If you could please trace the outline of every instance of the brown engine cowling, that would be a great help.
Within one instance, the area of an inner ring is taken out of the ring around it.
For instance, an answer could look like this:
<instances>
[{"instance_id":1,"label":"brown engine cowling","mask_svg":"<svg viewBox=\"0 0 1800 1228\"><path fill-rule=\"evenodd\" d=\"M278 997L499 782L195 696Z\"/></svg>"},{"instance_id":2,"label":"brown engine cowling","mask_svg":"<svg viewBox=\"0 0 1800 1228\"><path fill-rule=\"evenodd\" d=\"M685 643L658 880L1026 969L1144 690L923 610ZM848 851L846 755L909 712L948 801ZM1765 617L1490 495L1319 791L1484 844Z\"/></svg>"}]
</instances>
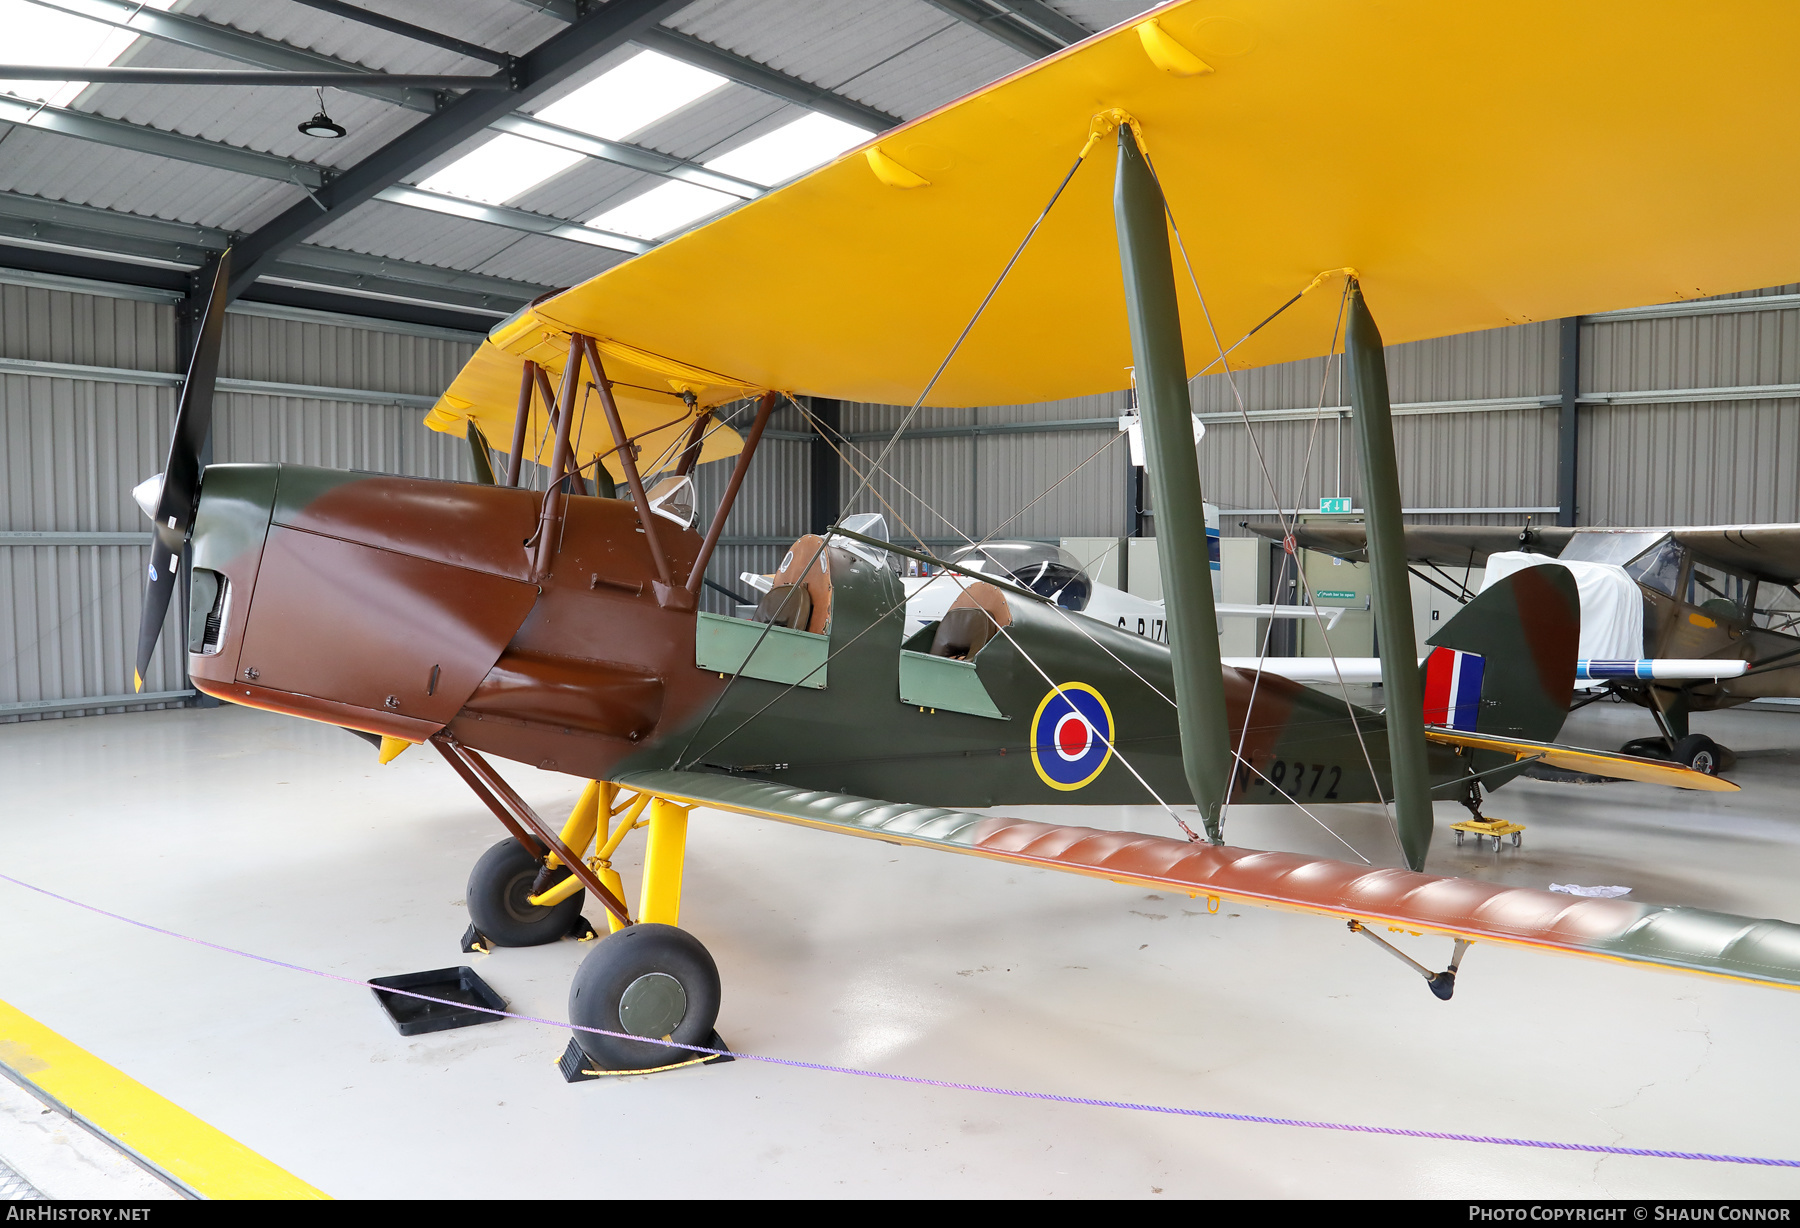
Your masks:
<instances>
[{"instance_id":1,"label":"brown engine cowling","mask_svg":"<svg viewBox=\"0 0 1800 1228\"><path fill-rule=\"evenodd\" d=\"M554 727L566 732L583 732L636 743L655 730L663 708L664 686L661 679L619 664L511 650L503 653L464 707L479 719L498 719Z\"/></svg>"},{"instance_id":2,"label":"brown engine cowling","mask_svg":"<svg viewBox=\"0 0 1800 1228\"><path fill-rule=\"evenodd\" d=\"M539 587L528 578L522 541L535 523L537 498L532 492L283 465L209 468L196 523L194 563L223 577L217 638L190 655L190 673L201 690L231 701L416 741L451 720L535 605ZM228 491L255 486L266 492L265 530L258 536L246 531L251 500L223 498ZM232 548L206 549L216 539Z\"/></svg>"},{"instance_id":3,"label":"brown engine cowling","mask_svg":"<svg viewBox=\"0 0 1800 1228\"><path fill-rule=\"evenodd\" d=\"M633 504L622 500L564 497L546 551L528 545L539 528L543 492L283 465L209 467L191 548L196 582L189 671L200 690L229 701L419 742L448 725L466 743L518 760L595 776L643 745L670 718L689 714L716 690L716 678L694 668L694 612L660 606L653 592L657 572ZM699 545L698 535L659 521L657 532L677 585L685 581Z\"/></svg>"}]
</instances>

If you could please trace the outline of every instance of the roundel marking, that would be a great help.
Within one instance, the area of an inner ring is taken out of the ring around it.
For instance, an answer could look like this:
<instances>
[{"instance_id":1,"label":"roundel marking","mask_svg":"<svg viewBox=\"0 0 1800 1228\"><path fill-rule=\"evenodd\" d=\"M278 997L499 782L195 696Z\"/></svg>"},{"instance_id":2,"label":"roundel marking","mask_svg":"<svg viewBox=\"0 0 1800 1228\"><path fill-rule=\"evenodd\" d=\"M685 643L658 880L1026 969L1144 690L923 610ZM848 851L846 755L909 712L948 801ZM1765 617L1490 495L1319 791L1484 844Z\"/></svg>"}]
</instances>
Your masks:
<instances>
[{"instance_id":1,"label":"roundel marking","mask_svg":"<svg viewBox=\"0 0 1800 1228\"><path fill-rule=\"evenodd\" d=\"M1083 788L1098 776L1112 756L1113 722L1109 706L1098 690L1084 683L1064 683L1048 692L1034 713L1030 754L1037 774L1047 785L1062 792Z\"/></svg>"}]
</instances>

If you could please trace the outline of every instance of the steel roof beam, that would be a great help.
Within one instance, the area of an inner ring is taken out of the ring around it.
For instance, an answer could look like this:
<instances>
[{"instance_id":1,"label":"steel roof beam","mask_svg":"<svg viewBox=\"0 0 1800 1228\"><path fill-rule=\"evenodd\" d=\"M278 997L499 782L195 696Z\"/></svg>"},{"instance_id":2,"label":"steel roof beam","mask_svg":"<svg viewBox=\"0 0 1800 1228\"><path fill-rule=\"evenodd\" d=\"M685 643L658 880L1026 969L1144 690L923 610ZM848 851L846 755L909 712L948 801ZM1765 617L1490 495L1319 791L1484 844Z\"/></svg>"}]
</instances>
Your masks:
<instances>
[{"instance_id":1,"label":"steel roof beam","mask_svg":"<svg viewBox=\"0 0 1800 1228\"><path fill-rule=\"evenodd\" d=\"M428 191L402 184L387 187L373 194L372 198L526 232L540 234L632 254L640 254L658 245L654 242L507 206L493 205Z\"/></svg>"},{"instance_id":2,"label":"steel roof beam","mask_svg":"<svg viewBox=\"0 0 1800 1228\"><path fill-rule=\"evenodd\" d=\"M226 246L231 236L225 231L0 191L0 235L26 242L132 258L192 269ZM548 288L542 285L303 244L285 253L272 269L272 277L476 308L509 311Z\"/></svg>"},{"instance_id":3,"label":"steel roof beam","mask_svg":"<svg viewBox=\"0 0 1800 1228\"><path fill-rule=\"evenodd\" d=\"M659 25L643 31L633 42L760 91L878 133L906 122L902 118L688 35Z\"/></svg>"},{"instance_id":4,"label":"steel roof beam","mask_svg":"<svg viewBox=\"0 0 1800 1228\"><path fill-rule=\"evenodd\" d=\"M277 41L185 16L164 14L119 0L30 0L40 6L90 17L140 34L272 69L348 73L338 88L426 113L436 113L439 96L427 90L401 89L383 83L382 75L346 61L290 47ZM637 145L591 137L519 113L495 122L495 127L618 165L699 184L742 197L760 195L764 189ZM318 187L319 182L302 179L306 187ZM204 157L187 159L214 165Z\"/></svg>"},{"instance_id":5,"label":"steel roof beam","mask_svg":"<svg viewBox=\"0 0 1800 1228\"><path fill-rule=\"evenodd\" d=\"M0 95L0 121L257 177L292 183L310 191L322 187L335 172L313 164L67 108L36 104ZM633 145L605 140L519 115L505 115L493 127L639 171L689 182L747 200L764 194L764 187L707 168Z\"/></svg>"},{"instance_id":6,"label":"steel roof beam","mask_svg":"<svg viewBox=\"0 0 1800 1228\"><path fill-rule=\"evenodd\" d=\"M314 164L70 109L0 96L0 123L7 123L252 176L292 183L309 190L322 186L328 174Z\"/></svg>"},{"instance_id":7,"label":"steel roof beam","mask_svg":"<svg viewBox=\"0 0 1800 1228\"><path fill-rule=\"evenodd\" d=\"M497 51L337 0L293 0L302 5L364 25L400 35L412 40L455 52L466 57L482 60L503 67L513 58L506 53Z\"/></svg>"},{"instance_id":8,"label":"steel roof beam","mask_svg":"<svg viewBox=\"0 0 1800 1228\"><path fill-rule=\"evenodd\" d=\"M744 199L750 199L766 194L763 186L638 146L597 137L520 114L509 114L495 120L493 128L635 170L692 183Z\"/></svg>"},{"instance_id":9,"label":"steel roof beam","mask_svg":"<svg viewBox=\"0 0 1800 1228\"><path fill-rule=\"evenodd\" d=\"M643 30L632 42L725 77L737 83L878 132L905 122L902 118L682 32L658 25ZM522 6L571 23L582 11L576 0L512 0Z\"/></svg>"},{"instance_id":10,"label":"steel roof beam","mask_svg":"<svg viewBox=\"0 0 1800 1228\"><path fill-rule=\"evenodd\" d=\"M1095 32L1052 8L1045 0L989 0L992 4L1008 12L1066 46L1085 40Z\"/></svg>"},{"instance_id":11,"label":"steel roof beam","mask_svg":"<svg viewBox=\"0 0 1800 1228\"><path fill-rule=\"evenodd\" d=\"M66 109L32 104L0 96L0 120L141 152L297 185L306 190L317 209L325 208L315 192L331 181L331 172L316 165ZM656 244L566 220L509 207L484 204L397 183L376 194L388 202L471 219L527 233L541 234L637 254ZM631 146L611 149L621 163L637 169L691 182L744 199L763 194L759 186ZM584 153L611 144L545 123L531 127L515 122L522 117L504 116L495 126L537 138L539 128L555 136L555 143ZM185 263L182 257L163 255L168 242L156 238L120 254ZM203 256L223 248L224 240L200 249ZM133 218L135 223L161 224L159 219Z\"/></svg>"},{"instance_id":12,"label":"steel roof beam","mask_svg":"<svg viewBox=\"0 0 1800 1228\"><path fill-rule=\"evenodd\" d=\"M323 54L296 48L281 42L194 17L151 9L127 0L29 0L37 5L109 24L145 36L266 68L316 71L361 72L370 78L368 84L354 83L343 86L347 90L428 113L438 110L440 100L432 91L381 84L378 73Z\"/></svg>"},{"instance_id":13,"label":"steel roof beam","mask_svg":"<svg viewBox=\"0 0 1800 1228\"><path fill-rule=\"evenodd\" d=\"M504 117L520 103L533 100L589 65L595 58L629 42L636 34L684 6L689 0L613 0L517 59L518 91L511 93L469 93L390 141L378 151L333 178L309 200L299 202L237 244L231 296L241 294L283 250L305 239Z\"/></svg>"},{"instance_id":14,"label":"steel roof beam","mask_svg":"<svg viewBox=\"0 0 1800 1228\"><path fill-rule=\"evenodd\" d=\"M1007 8L996 9L978 0L925 0L926 3L1035 59L1054 53L1065 46L1064 42L1022 21Z\"/></svg>"},{"instance_id":15,"label":"steel roof beam","mask_svg":"<svg viewBox=\"0 0 1800 1228\"><path fill-rule=\"evenodd\" d=\"M505 73L488 76L370 73L335 70L293 69L241 71L236 70L58 66L0 64L0 80L31 80L152 85L264 86L345 88L361 84L373 77L385 86L451 90L511 90L515 86Z\"/></svg>"}]
</instances>

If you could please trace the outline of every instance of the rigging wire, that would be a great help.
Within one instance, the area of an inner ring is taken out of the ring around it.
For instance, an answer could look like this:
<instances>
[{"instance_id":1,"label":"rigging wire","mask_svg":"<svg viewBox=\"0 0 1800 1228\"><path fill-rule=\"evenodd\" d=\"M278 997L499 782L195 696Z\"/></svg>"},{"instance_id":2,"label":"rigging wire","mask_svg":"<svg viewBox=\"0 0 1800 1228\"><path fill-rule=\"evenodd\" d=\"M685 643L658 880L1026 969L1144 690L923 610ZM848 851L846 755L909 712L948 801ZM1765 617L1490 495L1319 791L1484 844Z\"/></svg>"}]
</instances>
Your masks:
<instances>
[{"instance_id":1,"label":"rigging wire","mask_svg":"<svg viewBox=\"0 0 1800 1228\"><path fill-rule=\"evenodd\" d=\"M1080 468L1106 451L1116 444L1121 436L1115 434L1100 448L1096 450L1067 474L1060 478L1030 503L1016 513L1004 523L984 536L980 542L976 541L947 518L933 509L891 472L883 471L886 477L916 501L939 516L950 528L964 538L970 549L977 550L993 541L1001 531L1008 527L1054 490L1074 475ZM1117 747L1112 740L1101 735L1102 739L1107 745L1110 752L1117 755L1120 761L1139 782L1156 802L1164 808L1188 836L1191 841L1199 839L1191 828L1148 783L1137 769ZM1028 663L1048 681L1059 696L1064 694L1061 684L1055 683L1036 661L1013 638L1007 630L996 623L996 627ZM895 512L896 519L900 521L901 525L906 531L923 545L923 539ZM1128 665L1121 661L1120 665L1125 665L1126 669L1157 693L1162 694L1160 690L1146 680ZM840 459L856 473L856 466L832 443L833 450L838 452ZM1049 601L1048 604L1067 620L1069 616L1053 601ZM922 592L939 577L935 576L917 591ZM803 416L812 421L805 411L801 410ZM890 506L884 498L882 501L884 506ZM872 467L871 480L875 471ZM869 482L865 481L864 486L868 486ZM799 408L797 402L795 408ZM961 585L966 589L967 585ZM949 573L938 573L942 575ZM1118 660L1115 654L1114 659ZM956 582L962 584L960 580ZM1098 734L1098 730L1093 731ZM855 643L854 639L850 642Z\"/></svg>"},{"instance_id":2,"label":"rigging wire","mask_svg":"<svg viewBox=\"0 0 1800 1228\"><path fill-rule=\"evenodd\" d=\"M1002 285L1085 159L1094 142L1090 139L1082 148L1046 203L925 386L877 460L878 467L892 451ZM736 684L746 666L765 641L774 625L771 620L764 628L745 656L744 661L732 675L689 738L675 761L680 764L700 732L712 718L724 698ZM827 548L828 536L822 536L819 545L799 574L808 575ZM847 502L854 503L868 487L875 469L871 469Z\"/></svg>"}]
</instances>

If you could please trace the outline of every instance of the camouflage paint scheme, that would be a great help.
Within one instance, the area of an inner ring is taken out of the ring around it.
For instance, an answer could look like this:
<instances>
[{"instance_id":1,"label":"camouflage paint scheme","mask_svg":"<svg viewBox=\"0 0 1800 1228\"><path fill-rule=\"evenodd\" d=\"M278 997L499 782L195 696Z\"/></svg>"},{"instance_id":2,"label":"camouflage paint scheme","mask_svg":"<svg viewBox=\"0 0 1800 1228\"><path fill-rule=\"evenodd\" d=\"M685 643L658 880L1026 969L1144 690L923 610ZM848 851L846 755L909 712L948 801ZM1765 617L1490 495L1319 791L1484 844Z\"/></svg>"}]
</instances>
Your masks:
<instances>
[{"instance_id":1,"label":"camouflage paint scheme","mask_svg":"<svg viewBox=\"0 0 1800 1228\"><path fill-rule=\"evenodd\" d=\"M1105 696L1120 749L1170 805L1187 804L1168 687L1166 647L1007 593L1011 625L977 654L974 671L1002 717L923 711L897 694L904 596L894 575L843 550L829 550L831 672L824 688L725 678L696 664L696 612L664 608L650 591L654 567L631 501L569 496L545 549L535 549L544 495L527 490L273 465L209 467L190 546L190 569L224 577L217 606L196 605L190 669L197 686L220 699L419 742L444 729L468 746L542 767L758 817L1255 904L1739 978L1785 987L1800 986L1800 927L1696 910L1571 897L1297 855L967 814L948 807L980 804L1145 802L1147 789L1112 755L1079 790L1054 790L1033 767L1027 721L1052 691L1028 655L1058 682L1083 683ZM1437 639L1496 662L1507 689L1478 716L1481 730L1546 740L1559 728L1572 679L1577 593L1564 568L1525 571L1472 603ZM1232 723L1256 769L1309 800L1374 801L1385 762L1382 717L1285 680L1231 671L1225 682ZM1452 789L1495 759L1494 786L1523 765L1433 745L1432 781ZM663 533L679 573L695 559L696 533ZM1236 800L1276 800L1268 782L1239 770ZM1375 770L1363 764L1355 720ZM671 770L694 757L703 770Z\"/></svg>"},{"instance_id":2,"label":"camouflage paint scheme","mask_svg":"<svg viewBox=\"0 0 1800 1228\"><path fill-rule=\"evenodd\" d=\"M942 806L1191 803L1180 757L1168 647L1036 600L1005 593L1011 624L975 655L975 673L1003 719L921 707L899 699L905 594L895 574L840 548L830 547L829 685L819 688L740 677L731 682L695 664L695 612L661 609L649 589L654 570L630 500L569 496L551 571L534 576L527 550L541 496L532 491L286 466L212 466L196 523L192 564L226 576L226 617L216 653L193 656L195 684L220 698L418 741L445 727L466 746L591 779L685 762L801 787ZM1233 741L1254 770L1238 769L1232 801L1378 802L1386 785L1386 733L1380 714L1284 679L1228 669L1225 682ZM1559 730L1573 677L1572 645L1563 642L1574 590L1566 572L1533 569L1455 622L1453 645L1507 661L1541 658L1507 702L1483 709L1480 731L1544 740ZM1115 727L1099 734L1116 749L1088 784L1057 789L1034 767L1031 723L1053 684L1082 683L1101 695ZM1432 748L1432 780L1443 798L1471 769L1453 748ZM680 581L695 555L699 535L663 525ZM1509 762L1481 753L1475 771Z\"/></svg>"}]
</instances>

